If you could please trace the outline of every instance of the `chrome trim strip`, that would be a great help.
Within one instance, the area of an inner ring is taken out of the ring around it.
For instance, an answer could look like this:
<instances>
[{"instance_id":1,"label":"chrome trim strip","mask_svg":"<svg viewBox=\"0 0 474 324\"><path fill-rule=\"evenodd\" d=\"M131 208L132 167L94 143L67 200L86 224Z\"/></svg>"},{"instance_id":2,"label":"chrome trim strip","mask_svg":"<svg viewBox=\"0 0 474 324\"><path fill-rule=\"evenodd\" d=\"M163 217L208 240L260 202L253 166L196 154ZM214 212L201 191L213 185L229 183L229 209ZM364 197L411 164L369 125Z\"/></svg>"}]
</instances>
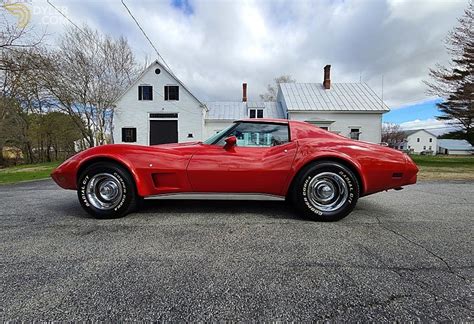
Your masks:
<instances>
[{"instance_id":1,"label":"chrome trim strip","mask_svg":"<svg viewBox=\"0 0 474 324\"><path fill-rule=\"evenodd\" d=\"M171 193L155 195L145 197L144 199L149 200L154 200L158 199L165 200L260 200L277 201L281 201L285 200L285 197L270 194L248 193L194 193Z\"/></svg>"}]
</instances>

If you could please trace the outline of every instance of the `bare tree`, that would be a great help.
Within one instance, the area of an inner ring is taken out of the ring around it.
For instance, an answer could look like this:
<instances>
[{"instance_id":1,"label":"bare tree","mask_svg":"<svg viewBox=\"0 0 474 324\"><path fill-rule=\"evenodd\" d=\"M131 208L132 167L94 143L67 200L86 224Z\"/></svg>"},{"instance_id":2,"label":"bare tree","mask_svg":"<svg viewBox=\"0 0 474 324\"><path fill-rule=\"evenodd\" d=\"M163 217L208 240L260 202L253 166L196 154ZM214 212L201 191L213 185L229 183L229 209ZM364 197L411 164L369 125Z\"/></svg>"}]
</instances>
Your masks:
<instances>
[{"instance_id":1,"label":"bare tree","mask_svg":"<svg viewBox=\"0 0 474 324\"><path fill-rule=\"evenodd\" d=\"M268 84L266 93L260 95L261 100L266 101L276 101L277 94L278 90L278 85L281 83L292 83L297 81L293 79L292 79L290 75L282 75L274 79L274 83L272 84Z\"/></svg>"},{"instance_id":2,"label":"bare tree","mask_svg":"<svg viewBox=\"0 0 474 324\"><path fill-rule=\"evenodd\" d=\"M401 129L400 125L392 123L383 123L382 126L382 137L381 141L388 144L392 147L396 144L403 142L405 138L404 132Z\"/></svg>"},{"instance_id":3,"label":"bare tree","mask_svg":"<svg viewBox=\"0 0 474 324\"><path fill-rule=\"evenodd\" d=\"M77 116L84 122L85 126L82 130L84 138L89 146L101 145L111 141L110 137L114 110L114 101L120 94L135 78L138 73L137 65L132 51L126 39L122 37L117 39L102 34L85 26L80 30L73 28L67 29L60 42L59 51L49 54L43 65L43 79L46 87L58 104L58 109L68 114L78 121Z\"/></svg>"}]
</instances>

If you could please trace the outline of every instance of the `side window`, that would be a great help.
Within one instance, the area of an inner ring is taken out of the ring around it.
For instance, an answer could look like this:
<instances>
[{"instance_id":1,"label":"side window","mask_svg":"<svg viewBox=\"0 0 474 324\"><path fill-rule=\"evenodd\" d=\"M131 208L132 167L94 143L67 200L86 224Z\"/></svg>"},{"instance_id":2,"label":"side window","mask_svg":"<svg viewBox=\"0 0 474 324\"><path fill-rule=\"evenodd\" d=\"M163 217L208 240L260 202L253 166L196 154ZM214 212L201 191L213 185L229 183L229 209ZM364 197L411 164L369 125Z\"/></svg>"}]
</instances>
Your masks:
<instances>
[{"instance_id":1,"label":"side window","mask_svg":"<svg viewBox=\"0 0 474 324\"><path fill-rule=\"evenodd\" d=\"M179 86L171 85L164 87L165 99L166 101L173 100L179 100Z\"/></svg>"},{"instance_id":2,"label":"side window","mask_svg":"<svg viewBox=\"0 0 474 324\"><path fill-rule=\"evenodd\" d=\"M259 123L241 123L234 128L219 140L218 145L225 145L225 138L232 136L237 136L237 146L246 147L268 147L280 145L289 142L288 126L281 124Z\"/></svg>"},{"instance_id":3,"label":"side window","mask_svg":"<svg viewBox=\"0 0 474 324\"><path fill-rule=\"evenodd\" d=\"M136 142L136 128L122 128L122 142Z\"/></svg>"},{"instance_id":4,"label":"side window","mask_svg":"<svg viewBox=\"0 0 474 324\"><path fill-rule=\"evenodd\" d=\"M138 100L153 100L153 90L152 86L144 85L138 87Z\"/></svg>"}]
</instances>

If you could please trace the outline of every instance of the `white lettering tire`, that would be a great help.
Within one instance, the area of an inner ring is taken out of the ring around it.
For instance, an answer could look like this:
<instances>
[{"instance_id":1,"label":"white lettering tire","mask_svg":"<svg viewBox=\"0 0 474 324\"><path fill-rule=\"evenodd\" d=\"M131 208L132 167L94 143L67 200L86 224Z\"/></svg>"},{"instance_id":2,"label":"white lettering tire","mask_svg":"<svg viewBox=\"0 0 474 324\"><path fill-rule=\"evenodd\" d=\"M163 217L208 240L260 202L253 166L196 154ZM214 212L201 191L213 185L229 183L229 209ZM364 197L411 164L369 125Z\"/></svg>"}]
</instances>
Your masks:
<instances>
[{"instance_id":1,"label":"white lettering tire","mask_svg":"<svg viewBox=\"0 0 474 324\"><path fill-rule=\"evenodd\" d=\"M348 215L354 208L360 195L359 183L353 172L346 166L336 162L328 161L320 161L309 165L303 168L298 174L292 187L291 197L294 205L308 218L319 221L336 221L341 219Z\"/></svg>"},{"instance_id":2,"label":"white lettering tire","mask_svg":"<svg viewBox=\"0 0 474 324\"><path fill-rule=\"evenodd\" d=\"M139 200L137 194L135 184L132 177L127 170L117 164L106 162L98 162L89 166L82 172L78 178L78 186L77 193L81 205L88 213L96 218L105 219L122 217L136 209Z\"/></svg>"}]
</instances>

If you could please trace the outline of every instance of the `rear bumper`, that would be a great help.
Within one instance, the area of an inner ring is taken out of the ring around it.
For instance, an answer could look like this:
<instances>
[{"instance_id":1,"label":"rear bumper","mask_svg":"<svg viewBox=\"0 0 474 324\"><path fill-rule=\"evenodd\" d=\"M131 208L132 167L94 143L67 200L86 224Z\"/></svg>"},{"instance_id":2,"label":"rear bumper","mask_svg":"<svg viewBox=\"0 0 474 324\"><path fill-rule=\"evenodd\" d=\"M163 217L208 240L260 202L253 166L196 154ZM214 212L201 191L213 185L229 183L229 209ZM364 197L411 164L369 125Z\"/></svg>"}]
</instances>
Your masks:
<instances>
[{"instance_id":1,"label":"rear bumper","mask_svg":"<svg viewBox=\"0 0 474 324\"><path fill-rule=\"evenodd\" d=\"M415 184L417 181L417 174L419 170L417 166L409 156L405 154L406 163L405 164L405 170L402 182L402 185L406 185Z\"/></svg>"}]
</instances>

